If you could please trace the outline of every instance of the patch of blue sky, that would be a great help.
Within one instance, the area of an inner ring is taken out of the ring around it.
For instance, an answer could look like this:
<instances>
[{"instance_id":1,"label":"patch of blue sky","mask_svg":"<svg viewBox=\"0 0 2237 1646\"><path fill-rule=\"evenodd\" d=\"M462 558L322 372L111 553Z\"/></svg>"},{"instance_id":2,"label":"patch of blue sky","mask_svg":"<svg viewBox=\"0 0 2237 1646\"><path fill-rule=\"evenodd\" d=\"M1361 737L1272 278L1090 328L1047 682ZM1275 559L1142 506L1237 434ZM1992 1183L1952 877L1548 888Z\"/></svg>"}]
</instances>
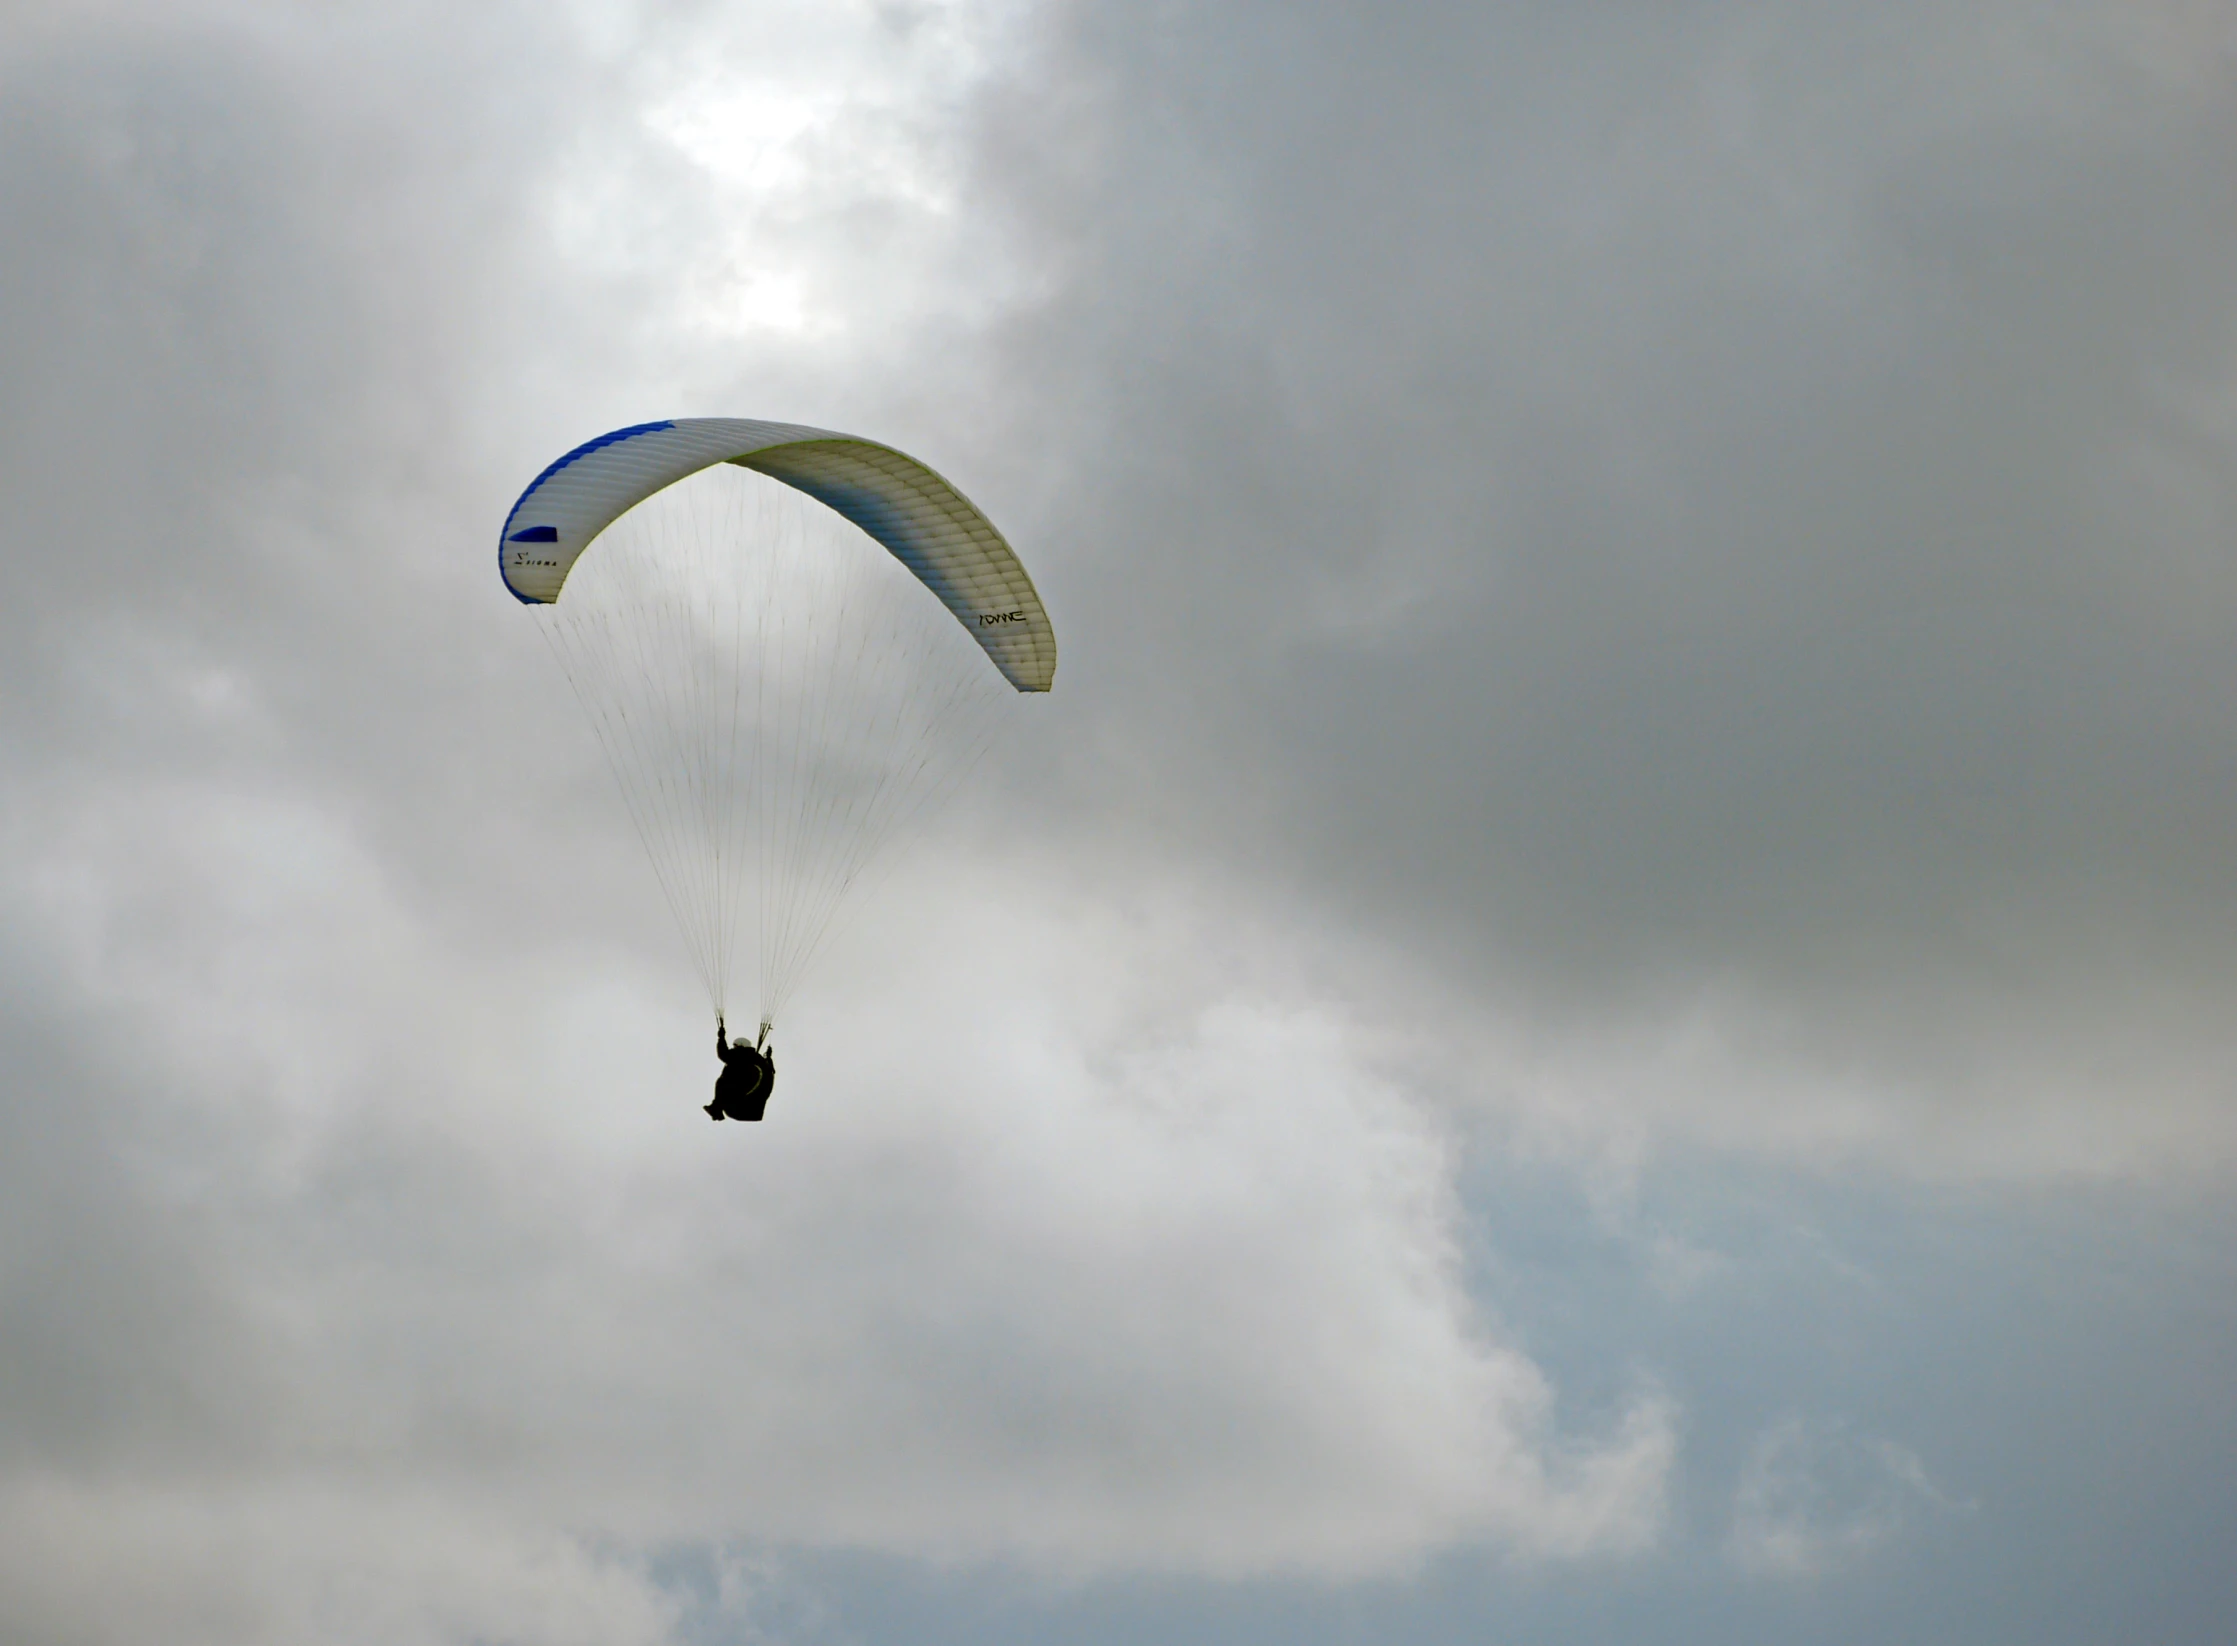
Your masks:
<instances>
[{"instance_id":1,"label":"patch of blue sky","mask_svg":"<svg viewBox=\"0 0 2237 1646\"><path fill-rule=\"evenodd\" d=\"M1563 1427L1589 1436L1649 1378L1679 1403L1683 1438L1667 1535L1651 1554L1525 1566L1493 1552L1455 1548L1408 1575L1343 1584L1300 1578L1234 1582L1138 1576L1067 1582L1004 1565L944 1566L832 1551L754 1550L748 1609L715 1576L738 1552L671 1550L666 1569L694 1611L693 1641L778 1640L790 1646L1130 1646L1149 1639L1175 1646L1477 1646L1486 1640L1555 1640L1589 1646L1723 1646L1742 1638L1814 1646L1881 1646L1892 1640L1987 1646L2098 1646L2110 1639L2214 1641L2237 1608L2237 1577L2219 1549L2237 1511L2237 1413L2225 1391L2237 1350L2237 1216L2199 1202L2124 1191L1955 1190L1701 1163L1668 1163L1640 1177L1614 1210L1564 1169L1519 1165L1488 1152L1470 1161L1464 1180L1470 1282L1497 1329L1525 1347L1561 1392ZM1672 1246L1689 1256L1678 1284L1670 1276Z\"/></svg>"}]
</instances>

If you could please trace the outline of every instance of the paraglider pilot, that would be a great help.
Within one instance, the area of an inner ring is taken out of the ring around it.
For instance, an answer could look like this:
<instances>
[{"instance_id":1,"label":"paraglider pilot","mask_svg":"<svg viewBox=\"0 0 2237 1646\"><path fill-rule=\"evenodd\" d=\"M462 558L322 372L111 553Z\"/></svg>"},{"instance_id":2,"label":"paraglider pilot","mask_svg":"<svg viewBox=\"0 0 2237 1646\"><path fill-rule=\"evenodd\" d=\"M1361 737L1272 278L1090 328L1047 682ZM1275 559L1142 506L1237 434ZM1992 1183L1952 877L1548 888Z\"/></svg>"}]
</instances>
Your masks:
<instances>
[{"instance_id":1,"label":"paraglider pilot","mask_svg":"<svg viewBox=\"0 0 2237 1646\"><path fill-rule=\"evenodd\" d=\"M756 1043L728 1042L722 1018L718 1013L717 1052L725 1066L716 1083L714 1100L704 1107L711 1119L760 1122L773 1087L775 1071L770 1049L760 1043L767 1038L768 1026L765 1022Z\"/></svg>"}]
</instances>

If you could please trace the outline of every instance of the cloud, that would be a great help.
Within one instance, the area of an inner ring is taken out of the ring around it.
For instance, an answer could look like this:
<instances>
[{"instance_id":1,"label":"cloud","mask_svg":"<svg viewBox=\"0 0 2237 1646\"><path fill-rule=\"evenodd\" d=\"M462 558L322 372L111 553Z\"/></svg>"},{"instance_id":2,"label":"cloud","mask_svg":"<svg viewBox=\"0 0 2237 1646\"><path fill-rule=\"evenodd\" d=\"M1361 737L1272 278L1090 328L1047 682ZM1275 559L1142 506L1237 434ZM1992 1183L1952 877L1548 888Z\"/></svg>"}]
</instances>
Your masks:
<instances>
[{"instance_id":1,"label":"cloud","mask_svg":"<svg viewBox=\"0 0 2237 1646\"><path fill-rule=\"evenodd\" d=\"M16 1203L49 1252L6 1296L18 1452L37 1478L77 1492L261 1501L306 1474L330 1492L448 1491L532 1530L527 1508L643 1546L688 1537L866 1546L948 1558L1024 1557L1070 1570L1385 1572L1458 1542L1563 1558L1645 1547L1657 1536L1675 1439L1667 1405L1645 1397L1603 1438L1561 1433L1541 1374L1486 1332L1460 1282L1449 1144L1337 1018L1192 984L1187 1018L1106 986L1101 1016L1068 1025L1056 1006L1108 978L1151 974L1121 925L1076 948L1092 910L1006 920L1004 949L966 969L944 964L948 934L994 903L1006 864L944 887L888 934L872 987L806 1014L775 1124L708 1143L694 1109L708 1072L678 1050L700 1038L613 952L574 972L492 955L513 999L460 984L482 968L400 909L373 865L329 819L180 798L119 838L98 826L111 803L18 847L11 927L46 964L53 1022L9 1109ZM86 1062L89 1026L127 1011L125 1066ZM326 931L351 932L347 971L331 975Z\"/></svg>"},{"instance_id":2,"label":"cloud","mask_svg":"<svg viewBox=\"0 0 2237 1646\"><path fill-rule=\"evenodd\" d=\"M187 1646L251 1646L304 1639L427 1646L490 1638L648 1646L675 1640L685 1607L637 1560L461 1504L451 1495L330 1490L300 1483L212 1491L207 1485L87 1483L16 1477L0 1497L10 1633L24 1640L176 1640Z\"/></svg>"},{"instance_id":3,"label":"cloud","mask_svg":"<svg viewBox=\"0 0 2237 1646\"><path fill-rule=\"evenodd\" d=\"M1969 1511L1937 1490L1916 1454L1891 1441L1853 1436L1842 1427L1811 1424L1789 1416L1760 1433L1750 1449L1736 1491L1725 1555L1742 1571L1754 1577L1783 1580L1820 1579L1852 1568L1876 1555L1924 1521Z\"/></svg>"},{"instance_id":4,"label":"cloud","mask_svg":"<svg viewBox=\"0 0 2237 1646\"><path fill-rule=\"evenodd\" d=\"M1366 25L1339 7L786 9L421 7L292 13L212 6L49 10L4 46L0 683L0 1509L18 1634L247 1639L679 1633L646 1551L680 1542L836 1546L1082 1572L1385 1574L1459 1546L1540 1559L1628 1556L1663 1535L1681 1421L1650 1383L1580 1430L1527 1345L1492 1322L1456 1256L1458 1115L1491 1109L1547 1154L1638 1161L1663 1142L2025 1176L2226 1158L2227 591L2211 546L2227 512L2226 107L2167 40L2178 12L2077 13L2006 62L1965 8L1915 6L1893 21L1419 10ZM564 687L489 575L489 528L529 473L587 433L673 410L799 416L920 449L1013 529L1065 636L1060 690L909 865L789 1022L773 1123L710 1140L696 994ZM1859 1496L1814 1496L1829 1443L1773 1432L1742 1483L1734 1559L1835 1563L1928 1488L1867 1447ZM1672 1297L1703 1265L1665 1242Z\"/></svg>"},{"instance_id":5,"label":"cloud","mask_svg":"<svg viewBox=\"0 0 2237 1646\"><path fill-rule=\"evenodd\" d=\"M2228 1157L2228 821L2230 381L2226 98L2162 49L2177 12L2122 7L2060 16L1919 4L1888 13L1415 11L1370 25L1340 6L1057 10L1034 65L990 98L977 200L1051 274L1003 339L1052 488L1024 532L1048 543L1072 682L1095 703L1097 764L1140 774L1138 811L1285 895L1308 895L1471 982L1480 1005L1561 1060L1593 1061L1611 1040L1717 1047L1714 1077L1644 1066L1606 1100L1656 1129L1779 1136L1813 1159L1859 1150L1927 1169L2127 1170Z\"/></svg>"}]
</instances>

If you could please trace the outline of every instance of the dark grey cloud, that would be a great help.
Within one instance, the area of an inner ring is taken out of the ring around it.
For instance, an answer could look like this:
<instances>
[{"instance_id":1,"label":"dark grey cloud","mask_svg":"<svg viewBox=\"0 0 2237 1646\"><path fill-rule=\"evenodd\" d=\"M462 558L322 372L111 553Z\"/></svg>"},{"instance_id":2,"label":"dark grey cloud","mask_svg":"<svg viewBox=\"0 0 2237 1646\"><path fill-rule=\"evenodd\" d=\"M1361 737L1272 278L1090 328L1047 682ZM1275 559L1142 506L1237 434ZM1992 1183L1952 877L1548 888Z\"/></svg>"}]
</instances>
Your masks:
<instances>
[{"instance_id":1,"label":"dark grey cloud","mask_svg":"<svg viewBox=\"0 0 2237 1646\"><path fill-rule=\"evenodd\" d=\"M2186 13L1711 9L1532 14L1226 6L1061 12L983 131L982 191L1049 273L1051 296L1009 333L1014 387L1064 477L1037 521L1077 610L1066 667L1111 712L1104 734L1171 827L1503 985L1586 1035L1720 991L1752 1000L1817 1062L1952 1105L2057 1092L2115 1114L2164 1105L2222 1141L2232 852L2230 489L2230 121L2226 44Z\"/></svg>"}]
</instances>

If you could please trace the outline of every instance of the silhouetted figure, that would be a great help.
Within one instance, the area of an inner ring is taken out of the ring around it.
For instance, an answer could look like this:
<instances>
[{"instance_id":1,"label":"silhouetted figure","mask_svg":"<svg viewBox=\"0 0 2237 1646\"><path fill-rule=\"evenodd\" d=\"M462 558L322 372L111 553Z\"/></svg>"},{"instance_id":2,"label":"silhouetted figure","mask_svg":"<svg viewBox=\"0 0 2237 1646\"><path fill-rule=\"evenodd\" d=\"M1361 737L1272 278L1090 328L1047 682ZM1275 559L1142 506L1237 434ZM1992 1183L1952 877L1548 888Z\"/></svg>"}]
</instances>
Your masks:
<instances>
[{"instance_id":1,"label":"silhouetted figure","mask_svg":"<svg viewBox=\"0 0 2237 1646\"><path fill-rule=\"evenodd\" d=\"M744 1122L760 1122L774 1083L774 1066L770 1051L759 1043L728 1042L722 1018L718 1015L717 1052L725 1066L716 1083L714 1100L704 1108L711 1118L718 1121L727 1118ZM761 1036L766 1037L769 1027L764 1023Z\"/></svg>"}]
</instances>

